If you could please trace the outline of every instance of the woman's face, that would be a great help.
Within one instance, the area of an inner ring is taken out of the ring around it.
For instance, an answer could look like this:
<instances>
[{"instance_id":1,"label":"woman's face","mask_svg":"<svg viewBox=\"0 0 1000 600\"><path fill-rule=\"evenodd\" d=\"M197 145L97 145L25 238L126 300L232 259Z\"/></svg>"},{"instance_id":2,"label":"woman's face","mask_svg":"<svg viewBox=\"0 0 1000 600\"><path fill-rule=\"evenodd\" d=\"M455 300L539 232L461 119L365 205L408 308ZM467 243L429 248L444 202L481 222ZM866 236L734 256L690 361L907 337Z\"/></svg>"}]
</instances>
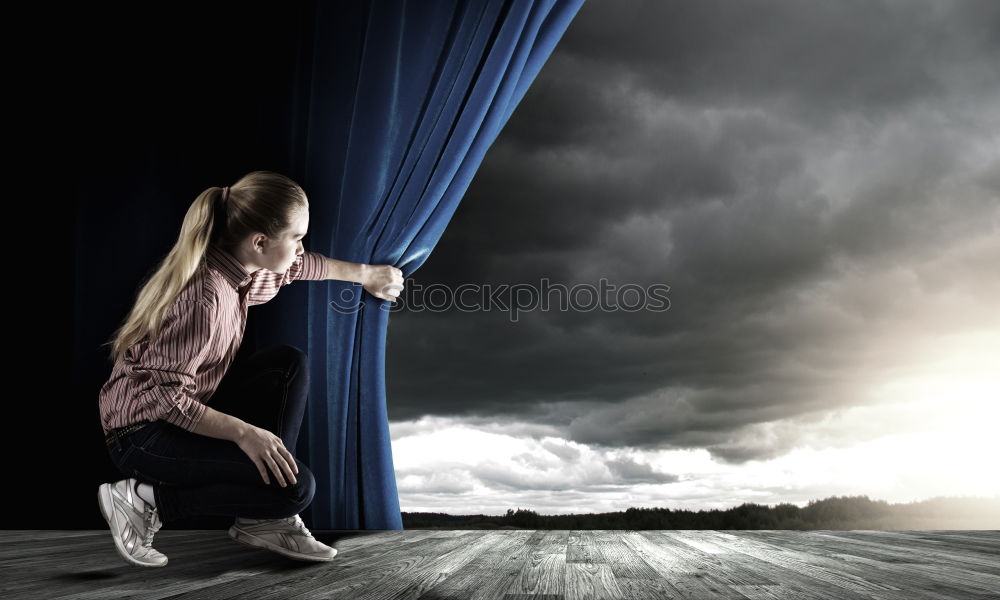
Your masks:
<instances>
[{"instance_id":1,"label":"woman's face","mask_svg":"<svg viewBox=\"0 0 1000 600\"><path fill-rule=\"evenodd\" d=\"M260 265L273 272L281 274L287 271L298 255L304 253L304 247L301 240L308 231L309 217L307 208L295 212L292 216L292 225L283 232L278 239L266 245L261 257L267 263Z\"/></svg>"}]
</instances>

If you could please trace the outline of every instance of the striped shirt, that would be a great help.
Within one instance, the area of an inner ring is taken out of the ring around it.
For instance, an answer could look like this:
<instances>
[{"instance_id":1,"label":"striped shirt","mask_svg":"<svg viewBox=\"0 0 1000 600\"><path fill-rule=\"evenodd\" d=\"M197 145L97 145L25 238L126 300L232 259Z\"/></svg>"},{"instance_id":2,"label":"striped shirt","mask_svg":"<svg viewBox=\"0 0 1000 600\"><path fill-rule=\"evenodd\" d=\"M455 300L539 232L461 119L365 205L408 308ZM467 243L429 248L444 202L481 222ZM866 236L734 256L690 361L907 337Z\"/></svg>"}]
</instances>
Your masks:
<instances>
[{"instance_id":1,"label":"striped shirt","mask_svg":"<svg viewBox=\"0 0 1000 600\"><path fill-rule=\"evenodd\" d=\"M229 252L210 244L203 263L166 312L157 338L151 342L148 335L128 348L116 362L109 379L98 393L100 418L105 435L112 429L147 420L162 419L192 431L205 412L206 402L215 391L238 351L245 328L248 306L265 303L276 295L281 287L299 279L310 280L326 280L326 259L322 254L303 251L283 275L262 268L251 273Z\"/></svg>"}]
</instances>

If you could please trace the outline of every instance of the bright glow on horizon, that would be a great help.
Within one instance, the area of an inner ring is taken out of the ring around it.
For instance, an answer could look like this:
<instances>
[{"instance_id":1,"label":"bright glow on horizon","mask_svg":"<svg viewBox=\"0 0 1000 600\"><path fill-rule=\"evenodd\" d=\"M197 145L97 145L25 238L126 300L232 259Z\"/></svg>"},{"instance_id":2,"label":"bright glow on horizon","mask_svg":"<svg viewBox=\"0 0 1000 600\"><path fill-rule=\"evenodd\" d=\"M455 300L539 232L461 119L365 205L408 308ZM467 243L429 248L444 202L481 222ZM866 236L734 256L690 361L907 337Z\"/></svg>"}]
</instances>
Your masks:
<instances>
[{"instance_id":1,"label":"bright glow on horizon","mask_svg":"<svg viewBox=\"0 0 1000 600\"><path fill-rule=\"evenodd\" d=\"M937 496L1000 496L1000 479L993 474L995 457L1000 455L1000 438L991 431L1000 420L1000 341L995 334L981 333L953 336L946 348L939 344L935 352L944 359L925 360L894 371L899 376L871 391L873 403L832 412L822 421L806 422L791 420L761 425L761 435L795 431L802 442L779 457L736 465L715 461L706 449L603 449L567 440L529 424L485 425L442 417L393 424L393 453L403 511L503 514L507 508L520 507L547 514L617 511L633 506L698 509L727 508L748 502L772 505L785 502L803 506L810 500L832 496L861 495L891 502L913 502ZM615 467L625 462L631 475Z\"/></svg>"}]
</instances>

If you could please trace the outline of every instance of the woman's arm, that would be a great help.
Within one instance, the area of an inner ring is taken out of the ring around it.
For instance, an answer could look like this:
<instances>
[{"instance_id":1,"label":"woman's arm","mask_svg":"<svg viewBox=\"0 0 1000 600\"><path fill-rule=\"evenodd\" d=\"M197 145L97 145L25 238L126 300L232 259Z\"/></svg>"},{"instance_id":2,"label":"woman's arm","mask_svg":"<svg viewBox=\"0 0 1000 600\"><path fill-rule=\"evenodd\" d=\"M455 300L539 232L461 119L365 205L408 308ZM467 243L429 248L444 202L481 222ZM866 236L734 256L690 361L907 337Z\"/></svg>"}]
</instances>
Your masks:
<instances>
[{"instance_id":1,"label":"woman's arm","mask_svg":"<svg viewBox=\"0 0 1000 600\"><path fill-rule=\"evenodd\" d=\"M192 431L201 435L236 442L248 428L249 424L238 418L214 409L206 405L204 413Z\"/></svg>"},{"instance_id":2,"label":"woman's arm","mask_svg":"<svg viewBox=\"0 0 1000 600\"><path fill-rule=\"evenodd\" d=\"M327 279L334 279L362 284L365 290L376 297L394 302L403 288L403 278L401 270L391 265L372 265L342 261L328 257L324 257L327 262Z\"/></svg>"},{"instance_id":3,"label":"woman's arm","mask_svg":"<svg viewBox=\"0 0 1000 600\"><path fill-rule=\"evenodd\" d=\"M324 257L326 261L326 279L333 279L358 283L362 283L365 276L366 269L369 265L338 260L328 257Z\"/></svg>"}]
</instances>

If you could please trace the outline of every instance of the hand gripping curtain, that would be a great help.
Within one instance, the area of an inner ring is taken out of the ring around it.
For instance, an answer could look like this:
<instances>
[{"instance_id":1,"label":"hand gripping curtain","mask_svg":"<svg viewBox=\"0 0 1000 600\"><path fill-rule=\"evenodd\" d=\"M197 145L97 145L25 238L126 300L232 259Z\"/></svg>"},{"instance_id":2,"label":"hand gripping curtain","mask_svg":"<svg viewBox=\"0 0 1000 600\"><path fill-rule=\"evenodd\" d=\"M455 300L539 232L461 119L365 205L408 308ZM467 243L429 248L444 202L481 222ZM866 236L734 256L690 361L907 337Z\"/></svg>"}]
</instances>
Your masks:
<instances>
[{"instance_id":1,"label":"hand gripping curtain","mask_svg":"<svg viewBox=\"0 0 1000 600\"><path fill-rule=\"evenodd\" d=\"M361 3L318 2L316 9L310 72L304 186L310 198L311 249L351 262L395 265L408 277L430 256L486 153L584 1L491 0L406 2L390 0ZM317 490L309 510L313 529L403 529L391 451L384 381L384 353L391 302L378 299L351 282L332 281L327 285L309 287L307 351L310 361L310 397L299 446L316 477Z\"/></svg>"}]
</instances>

